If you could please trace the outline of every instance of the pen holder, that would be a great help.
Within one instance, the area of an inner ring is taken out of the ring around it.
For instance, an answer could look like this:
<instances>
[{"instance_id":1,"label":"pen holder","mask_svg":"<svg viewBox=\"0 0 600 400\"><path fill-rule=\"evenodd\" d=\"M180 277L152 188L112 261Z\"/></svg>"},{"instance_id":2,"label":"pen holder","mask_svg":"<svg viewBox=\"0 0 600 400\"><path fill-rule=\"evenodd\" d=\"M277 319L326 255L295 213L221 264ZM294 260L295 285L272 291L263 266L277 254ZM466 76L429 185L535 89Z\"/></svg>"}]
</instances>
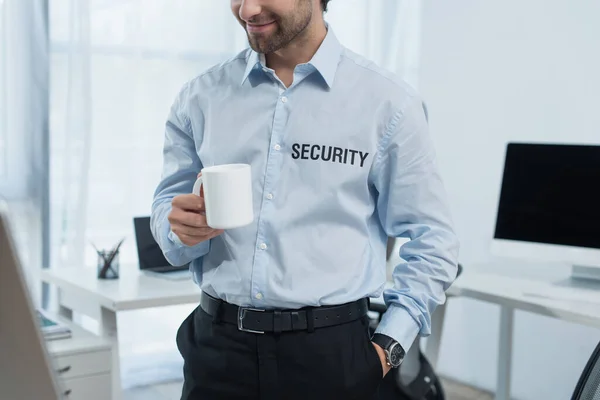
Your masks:
<instances>
[{"instance_id":1,"label":"pen holder","mask_svg":"<svg viewBox=\"0 0 600 400\"><path fill-rule=\"evenodd\" d=\"M119 279L119 251L107 251L106 250L98 252L97 274L98 279Z\"/></svg>"}]
</instances>

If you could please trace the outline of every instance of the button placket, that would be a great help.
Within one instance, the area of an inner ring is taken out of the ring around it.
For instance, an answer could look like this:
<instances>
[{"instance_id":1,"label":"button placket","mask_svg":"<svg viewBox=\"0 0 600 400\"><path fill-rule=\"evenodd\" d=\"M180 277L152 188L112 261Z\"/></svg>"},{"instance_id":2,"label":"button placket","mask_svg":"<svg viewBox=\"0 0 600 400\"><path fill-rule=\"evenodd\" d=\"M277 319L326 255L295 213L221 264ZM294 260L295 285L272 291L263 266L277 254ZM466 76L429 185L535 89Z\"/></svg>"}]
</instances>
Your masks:
<instances>
[{"instance_id":1,"label":"button placket","mask_svg":"<svg viewBox=\"0 0 600 400\"><path fill-rule=\"evenodd\" d=\"M281 164L283 155L281 142L285 126L285 122L287 118L289 99L285 91L280 88L278 99L275 105L275 114L273 119L273 123L270 146L268 154L263 189L263 193L266 193L264 198L271 201L274 197L273 190L273 184L278 180L276 175L281 169ZM264 218L269 218L268 209L273 202L267 201L263 201L261 205L257 229L257 248L254 259L251 287L253 299L254 303L260 306L265 297L265 289L267 286L267 271L269 255L268 254L269 249L268 240L264 231Z\"/></svg>"}]
</instances>

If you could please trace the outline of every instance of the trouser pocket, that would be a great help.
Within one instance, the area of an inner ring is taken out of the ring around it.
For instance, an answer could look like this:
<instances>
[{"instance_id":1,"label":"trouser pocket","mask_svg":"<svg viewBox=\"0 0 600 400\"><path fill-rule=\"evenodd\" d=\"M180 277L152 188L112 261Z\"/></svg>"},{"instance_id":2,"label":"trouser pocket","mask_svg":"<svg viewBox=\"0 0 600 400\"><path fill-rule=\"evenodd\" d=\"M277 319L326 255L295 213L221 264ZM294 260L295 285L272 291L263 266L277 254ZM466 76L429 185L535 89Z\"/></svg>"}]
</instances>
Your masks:
<instances>
[{"instance_id":1,"label":"trouser pocket","mask_svg":"<svg viewBox=\"0 0 600 400\"><path fill-rule=\"evenodd\" d=\"M367 329L366 321L358 320L350 323L331 327L318 329L311 333L301 332L281 336L278 346L278 375L281 387L289 389L290 395L284 398L295 399L371 399L376 392L383 374L378 355L370 340Z\"/></svg>"}]
</instances>

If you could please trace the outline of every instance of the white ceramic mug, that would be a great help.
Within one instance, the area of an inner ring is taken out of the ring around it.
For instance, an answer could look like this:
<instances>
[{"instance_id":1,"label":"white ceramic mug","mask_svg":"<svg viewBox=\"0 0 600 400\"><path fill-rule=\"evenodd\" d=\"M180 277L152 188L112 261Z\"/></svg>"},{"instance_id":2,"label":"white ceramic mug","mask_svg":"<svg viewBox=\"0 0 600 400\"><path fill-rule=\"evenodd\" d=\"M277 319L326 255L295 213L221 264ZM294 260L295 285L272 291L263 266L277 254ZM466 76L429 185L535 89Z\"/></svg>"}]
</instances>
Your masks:
<instances>
[{"instance_id":1,"label":"white ceramic mug","mask_svg":"<svg viewBox=\"0 0 600 400\"><path fill-rule=\"evenodd\" d=\"M246 226L254 221L253 208L251 167L247 164L226 164L203 168L202 174L194 184L193 193L199 196L201 187L203 187L203 191L205 203L207 223L212 229L231 229Z\"/></svg>"}]
</instances>

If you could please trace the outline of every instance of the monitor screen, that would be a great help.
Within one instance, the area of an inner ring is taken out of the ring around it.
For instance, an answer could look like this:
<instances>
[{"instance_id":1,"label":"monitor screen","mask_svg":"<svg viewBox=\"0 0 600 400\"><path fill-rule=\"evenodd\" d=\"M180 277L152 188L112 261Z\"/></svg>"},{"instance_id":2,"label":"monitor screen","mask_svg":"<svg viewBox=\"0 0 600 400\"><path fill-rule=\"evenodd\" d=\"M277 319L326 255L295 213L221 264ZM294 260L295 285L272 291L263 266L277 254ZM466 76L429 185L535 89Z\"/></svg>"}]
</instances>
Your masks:
<instances>
[{"instance_id":1,"label":"monitor screen","mask_svg":"<svg viewBox=\"0 0 600 400\"><path fill-rule=\"evenodd\" d=\"M144 269L160 267L165 267L170 265L159 246L152 234L150 226L150 217L134 217L134 225L136 240L139 262L140 269Z\"/></svg>"},{"instance_id":2,"label":"monitor screen","mask_svg":"<svg viewBox=\"0 0 600 400\"><path fill-rule=\"evenodd\" d=\"M507 148L495 233L495 239L500 239L548 244L600 249L600 146L585 145L532 144L510 143Z\"/></svg>"}]
</instances>

